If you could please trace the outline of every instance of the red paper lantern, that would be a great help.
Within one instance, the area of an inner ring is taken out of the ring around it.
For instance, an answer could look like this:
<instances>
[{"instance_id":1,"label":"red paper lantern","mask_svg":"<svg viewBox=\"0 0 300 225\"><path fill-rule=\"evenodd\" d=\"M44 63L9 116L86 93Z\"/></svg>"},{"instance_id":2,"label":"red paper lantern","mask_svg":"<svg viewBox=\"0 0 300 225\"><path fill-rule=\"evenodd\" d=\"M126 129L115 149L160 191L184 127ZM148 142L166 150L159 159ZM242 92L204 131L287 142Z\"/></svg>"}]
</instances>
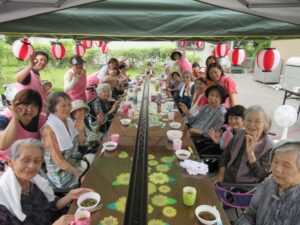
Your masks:
<instances>
[{"instance_id":1,"label":"red paper lantern","mask_svg":"<svg viewBox=\"0 0 300 225\"><path fill-rule=\"evenodd\" d=\"M16 40L12 45L12 48L14 56L18 59L22 61L30 58L34 51L34 49L31 44L25 36L24 38Z\"/></svg>"},{"instance_id":2,"label":"red paper lantern","mask_svg":"<svg viewBox=\"0 0 300 225\"><path fill-rule=\"evenodd\" d=\"M228 44L225 43L221 43L217 45L216 48L215 47L218 57L224 58L222 57L225 57L227 54L228 56L229 51L229 47Z\"/></svg>"},{"instance_id":3,"label":"red paper lantern","mask_svg":"<svg viewBox=\"0 0 300 225\"><path fill-rule=\"evenodd\" d=\"M243 64L245 62L246 58L246 51L244 49L240 48L233 48L235 49L231 52L230 56L230 60L233 66L237 66Z\"/></svg>"},{"instance_id":4,"label":"red paper lantern","mask_svg":"<svg viewBox=\"0 0 300 225\"><path fill-rule=\"evenodd\" d=\"M184 47L187 43L187 41L179 41L179 45L180 47Z\"/></svg>"},{"instance_id":5,"label":"red paper lantern","mask_svg":"<svg viewBox=\"0 0 300 225\"><path fill-rule=\"evenodd\" d=\"M85 47L79 42L77 42L73 47L73 53L78 56L83 57L86 51Z\"/></svg>"},{"instance_id":6,"label":"red paper lantern","mask_svg":"<svg viewBox=\"0 0 300 225\"><path fill-rule=\"evenodd\" d=\"M87 49L92 47L93 43L93 41L91 40L85 40L81 41L81 44Z\"/></svg>"},{"instance_id":7,"label":"red paper lantern","mask_svg":"<svg viewBox=\"0 0 300 225\"><path fill-rule=\"evenodd\" d=\"M106 44L104 43L101 48L102 53L105 54L108 52L108 48Z\"/></svg>"},{"instance_id":8,"label":"red paper lantern","mask_svg":"<svg viewBox=\"0 0 300 225\"><path fill-rule=\"evenodd\" d=\"M95 42L98 47L102 47L102 46L105 42L100 40L99 41L95 41Z\"/></svg>"},{"instance_id":9,"label":"red paper lantern","mask_svg":"<svg viewBox=\"0 0 300 225\"><path fill-rule=\"evenodd\" d=\"M267 48L263 50L257 55L256 62L259 68L262 69L263 72L270 72L276 68L279 65L281 58L279 51L273 48Z\"/></svg>"},{"instance_id":10,"label":"red paper lantern","mask_svg":"<svg viewBox=\"0 0 300 225\"><path fill-rule=\"evenodd\" d=\"M63 45L60 43L54 43L56 42L52 43L51 52L53 56L55 59L59 59L59 60L63 59L66 53L66 49L65 49L64 45Z\"/></svg>"},{"instance_id":11,"label":"red paper lantern","mask_svg":"<svg viewBox=\"0 0 300 225\"><path fill-rule=\"evenodd\" d=\"M214 48L213 52L213 56L217 58L219 58L218 51L217 53L217 48Z\"/></svg>"},{"instance_id":12,"label":"red paper lantern","mask_svg":"<svg viewBox=\"0 0 300 225\"><path fill-rule=\"evenodd\" d=\"M195 41L195 44L197 48L203 48L204 46L204 42L202 41Z\"/></svg>"}]
</instances>

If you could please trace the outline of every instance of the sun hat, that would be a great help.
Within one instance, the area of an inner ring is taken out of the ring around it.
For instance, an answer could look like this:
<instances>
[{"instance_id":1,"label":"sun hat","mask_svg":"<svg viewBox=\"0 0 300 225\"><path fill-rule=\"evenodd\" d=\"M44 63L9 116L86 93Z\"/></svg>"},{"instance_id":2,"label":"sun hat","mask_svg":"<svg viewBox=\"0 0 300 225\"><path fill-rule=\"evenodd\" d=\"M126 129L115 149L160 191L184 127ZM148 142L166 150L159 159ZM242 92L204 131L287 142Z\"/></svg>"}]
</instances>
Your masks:
<instances>
[{"instance_id":1,"label":"sun hat","mask_svg":"<svg viewBox=\"0 0 300 225\"><path fill-rule=\"evenodd\" d=\"M73 56L72 58L71 56L70 63L71 65L75 65L85 63L85 61L81 58L83 57L77 56Z\"/></svg>"},{"instance_id":2,"label":"sun hat","mask_svg":"<svg viewBox=\"0 0 300 225\"><path fill-rule=\"evenodd\" d=\"M82 100L75 100L73 101L72 102L72 108L71 113L72 113L81 108L84 108L88 111L86 112L90 112L90 109L86 103Z\"/></svg>"},{"instance_id":3,"label":"sun hat","mask_svg":"<svg viewBox=\"0 0 300 225\"><path fill-rule=\"evenodd\" d=\"M175 54L179 54L181 58L183 54L181 51L177 50L176 50L172 52L170 57L174 62L175 60L174 56L175 58Z\"/></svg>"},{"instance_id":4,"label":"sun hat","mask_svg":"<svg viewBox=\"0 0 300 225\"><path fill-rule=\"evenodd\" d=\"M227 95L225 90L224 87L223 87L219 85L213 85L206 89L205 94L206 98L208 98L209 93L214 90L216 90L220 93L221 99L221 104L223 104L225 102Z\"/></svg>"}]
</instances>

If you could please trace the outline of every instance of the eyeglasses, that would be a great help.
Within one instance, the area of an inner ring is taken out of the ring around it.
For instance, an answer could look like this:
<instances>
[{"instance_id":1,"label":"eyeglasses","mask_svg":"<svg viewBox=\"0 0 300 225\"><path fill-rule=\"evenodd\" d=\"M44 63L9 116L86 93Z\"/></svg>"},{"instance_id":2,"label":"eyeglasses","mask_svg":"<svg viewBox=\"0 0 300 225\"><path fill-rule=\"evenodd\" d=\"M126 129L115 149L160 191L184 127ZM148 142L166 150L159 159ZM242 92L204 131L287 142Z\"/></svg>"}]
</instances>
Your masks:
<instances>
[{"instance_id":1,"label":"eyeglasses","mask_svg":"<svg viewBox=\"0 0 300 225\"><path fill-rule=\"evenodd\" d=\"M37 159L23 158L18 159L23 163L26 164L31 164L29 163L33 162L33 164L38 165L42 164L43 160L44 159Z\"/></svg>"}]
</instances>

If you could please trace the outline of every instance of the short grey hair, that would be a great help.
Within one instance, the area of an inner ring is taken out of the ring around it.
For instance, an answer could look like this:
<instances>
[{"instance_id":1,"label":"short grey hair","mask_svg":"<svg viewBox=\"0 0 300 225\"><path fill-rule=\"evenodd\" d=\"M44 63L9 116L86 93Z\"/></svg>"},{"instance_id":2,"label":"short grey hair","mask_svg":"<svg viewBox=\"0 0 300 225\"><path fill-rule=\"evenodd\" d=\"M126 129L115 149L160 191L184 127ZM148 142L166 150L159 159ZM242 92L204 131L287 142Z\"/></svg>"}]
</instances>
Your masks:
<instances>
[{"instance_id":1,"label":"short grey hair","mask_svg":"<svg viewBox=\"0 0 300 225\"><path fill-rule=\"evenodd\" d=\"M98 85L96 89L96 92L99 97L100 95L100 93L105 90L109 90L110 92L110 97L112 94L111 86L107 83L102 83Z\"/></svg>"},{"instance_id":2,"label":"short grey hair","mask_svg":"<svg viewBox=\"0 0 300 225\"><path fill-rule=\"evenodd\" d=\"M246 119L247 114L249 114L251 112L261 112L263 113L264 121L264 132L267 133L271 127L272 122L271 118L270 118L262 107L258 105L254 105L249 107L245 110L244 115L244 119Z\"/></svg>"},{"instance_id":3,"label":"short grey hair","mask_svg":"<svg viewBox=\"0 0 300 225\"><path fill-rule=\"evenodd\" d=\"M40 149L43 155L44 155L45 149L41 141L33 138L30 138L26 139L22 139L15 141L11 147L10 155L10 159L13 160L17 159L20 156L21 152L22 146L34 146Z\"/></svg>"},{"instance_id":4,"label":"short grey hair","mask_svg":"<svg viewBox=\"0 0 300 225\"><path fill-rule=\"evenodd\" d=\"M273 160L274 155L278 152L284 153L287 152L296 152L297 155L296 164L298 168L299 171L300 169L300 141L296 141L286 140L287 141L283 141L278 147L274 147L272 154L271 160L272 158L272 162Z\"/></svg>"}]
</instances>

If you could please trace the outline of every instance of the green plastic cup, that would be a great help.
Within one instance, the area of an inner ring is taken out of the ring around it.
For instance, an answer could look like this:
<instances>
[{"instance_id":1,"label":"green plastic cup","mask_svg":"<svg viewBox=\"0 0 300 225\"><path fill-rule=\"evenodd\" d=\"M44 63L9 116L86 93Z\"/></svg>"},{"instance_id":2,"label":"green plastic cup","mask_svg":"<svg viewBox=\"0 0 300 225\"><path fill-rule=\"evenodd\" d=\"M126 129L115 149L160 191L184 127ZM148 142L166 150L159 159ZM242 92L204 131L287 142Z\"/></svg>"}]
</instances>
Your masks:
<instances>
[{"instance_id":1,"label":"green plastic cup","mask_svg":"<svg viewBox=\"0 0 300 225\"><path fill-rule=\"evenodd\" d=\"M195 203L197 192L197 190L193 187L188 186L183 188L183 201L184 205L189 206L193 206Z\"/></svg>"}]
</instances>

